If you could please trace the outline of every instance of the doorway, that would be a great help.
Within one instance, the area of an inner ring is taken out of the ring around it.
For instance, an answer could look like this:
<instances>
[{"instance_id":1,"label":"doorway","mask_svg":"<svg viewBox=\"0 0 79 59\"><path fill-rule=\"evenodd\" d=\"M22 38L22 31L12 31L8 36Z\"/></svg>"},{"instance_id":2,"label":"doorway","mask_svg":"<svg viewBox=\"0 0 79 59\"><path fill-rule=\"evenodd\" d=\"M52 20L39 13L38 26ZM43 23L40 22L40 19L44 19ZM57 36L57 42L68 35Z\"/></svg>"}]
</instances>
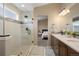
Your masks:
<instances>
[{"instance_id":1,"label":"doorway","mask_svg":"<svg viewBox=\"0 0 79 59\"><path fill-rule=\"evenodd\" d=\"M47 46L48 40L48 16L43 16L45 15L41 16L38 16L38 46Z\"/></svg>"}]
</instances>

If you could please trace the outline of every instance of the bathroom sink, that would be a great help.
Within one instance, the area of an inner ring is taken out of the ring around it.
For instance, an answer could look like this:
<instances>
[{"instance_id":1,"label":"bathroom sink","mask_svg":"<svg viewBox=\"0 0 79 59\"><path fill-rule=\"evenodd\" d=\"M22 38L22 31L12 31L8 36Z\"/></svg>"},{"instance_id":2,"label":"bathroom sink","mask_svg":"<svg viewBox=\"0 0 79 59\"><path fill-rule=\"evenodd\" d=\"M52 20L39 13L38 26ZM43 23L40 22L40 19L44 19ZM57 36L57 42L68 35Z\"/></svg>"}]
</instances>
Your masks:
<instances>
[{"instance_id":1,"label":"bathroom sink","mask_svg":"<svg viewBox=\"0 0 79 59\"><path fill-rule=\"evenodd\" d=\"M78 41L79 43L79 38L75 38L71 36L67 35L66 35L62 37L65 37L66 40L71 41Z\"/></svg>"},{"instance_id":2,"label":"bathroom sink","mask_svg":"<svg viewBox=\"0 0 79 59\"><path fill-rule=\"evenodd\" d=\"M79 42L79 39L66 39L69 41L75 42Z\"/></svg>"}]
</instances>

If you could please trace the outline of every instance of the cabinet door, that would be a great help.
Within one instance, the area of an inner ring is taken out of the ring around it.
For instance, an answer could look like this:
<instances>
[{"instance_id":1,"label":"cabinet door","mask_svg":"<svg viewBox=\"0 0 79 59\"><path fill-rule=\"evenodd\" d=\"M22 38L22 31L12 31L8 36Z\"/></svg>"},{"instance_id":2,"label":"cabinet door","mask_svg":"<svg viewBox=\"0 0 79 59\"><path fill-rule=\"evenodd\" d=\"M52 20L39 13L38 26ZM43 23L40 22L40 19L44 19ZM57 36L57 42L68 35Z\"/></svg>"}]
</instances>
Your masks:
<instances>
[{"instance_id":1,"label":"cabinet door","mask_svg":"<svg viewBox=\"0 0 79 59\"><path fill-rule=\"evenodd\" d=\"M64 43L60 42L59 45L59 55L62 56L67 56L67 47Z\"/></svg>"},{"instance_id":2,"label":"cabinet door","mask_svg":"<svg viewBox=\"0 0 79 59\"><path fill-rule=\"evenodd\" d=\"M54 38L55 37L51 36L51 46L53 50L54 44Z\"/></svg>"},{"instance_id":3,"label":"cabinet door","mask_svg":"<svg viewBox=\"0 0 79 59\"><path fill-rule=\"evenodd\" d=\"M54 38L54 49L55 55L57 55L58 57L59 53L59 40L56 39L58 38Z\"/></svg>"},{"instance_id":4,"label":"cabinet door","mask_svg":"<svg viewBox=\"0 0 79 59\"><path fill-rule=\"evenodd\" d=\"M68 56L79 56L79 53L78 53L72 49L68 47Z\"/></svg>"}]
</instances>

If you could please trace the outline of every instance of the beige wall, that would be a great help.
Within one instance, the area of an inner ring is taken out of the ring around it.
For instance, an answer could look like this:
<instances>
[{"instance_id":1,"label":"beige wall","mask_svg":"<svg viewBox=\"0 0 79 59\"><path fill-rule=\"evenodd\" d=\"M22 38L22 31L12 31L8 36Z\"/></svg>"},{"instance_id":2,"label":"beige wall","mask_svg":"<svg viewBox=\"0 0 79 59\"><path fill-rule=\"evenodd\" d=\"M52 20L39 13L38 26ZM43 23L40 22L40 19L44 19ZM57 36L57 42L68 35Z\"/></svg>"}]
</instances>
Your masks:
<instances>
[{"instance_id":1,"label":"beige wall","mask_svg":"<svg viewBox=\"0 0 79 59\"><path fill-rule=\"evenodd\" d=\"M38 7L34 9L34 16L33 14L34 20L34 24L33 22L34 26L34 35L35 43L36 45L38 40L37 39L37 33L38 27L37 24L38 24L37 20L38 22L37 17L40 15L47 15L48 17L48 26L49 36L49 40L48 45L50 45L50 38L51 28L52 24L55 24L54 29L57 33L58 32L61 30L65 29L66 25L66 24L71 22L72 21L65 18L66 17L59 16L59 12L63 9L62 6L62 4L58 4L52 3L53 4L49 4L44 6Z\"/></svg>"},{"instance_id":2,"label":"beige wall","mask_svg":"<svg viewBox=\"0 0 79 59\"><path fill-rule=\"evenodd\" d=\"M42 32L42 29L48 29L48 20L46 19L44 20L39 20L38 23L38 31Z\"/></svg>"}]
</instances>

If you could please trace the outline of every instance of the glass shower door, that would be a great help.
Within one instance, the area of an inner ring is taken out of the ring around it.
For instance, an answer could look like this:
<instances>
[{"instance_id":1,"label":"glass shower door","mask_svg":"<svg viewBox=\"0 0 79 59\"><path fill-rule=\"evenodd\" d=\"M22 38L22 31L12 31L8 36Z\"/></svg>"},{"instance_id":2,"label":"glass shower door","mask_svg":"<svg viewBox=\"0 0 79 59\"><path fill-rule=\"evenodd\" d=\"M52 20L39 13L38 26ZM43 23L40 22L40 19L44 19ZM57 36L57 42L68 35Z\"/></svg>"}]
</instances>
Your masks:
<instances>
[{"instance_id":1,"label":"glass shower door","mask_svg":"<svg viewBox=\"0 0 79 59\"><path fill-rule=\"evenodd\" d=\"M6 3L4 4L4 18L5 18L5 23L4 24L5 24L5 34L9 34L10 36L6 38L7 40L5 41L5 46L6 48L5 48L5 53L6 55L17 55L22 52L25 47L26 48L26 51L28 46L31 46L32 45L32 21L31 22L28 21L28 22L25 22L24 19L18 19L18 20L17 19L13 19L17 17L14 17L14 14L11 13L11 12L9 12L10 10L9 9L10 9L15 12L18 13L19 10L18 11L15 11L15 10L18 10L16 8L14 8L14 6L11 4ZM21 15L19 14L19 17L18 18L20 17L22 18ZM31 18L29 19L27 18L27 20L31 20ZM6 10L6 7L9 11ZM5 16L8 16L8 17L5 17ZM22 15L23 17L24 15ZM28 27L28 30L27 30ZM13 9L14 8L14 9ZM12 16L13 16L13 17ZM9 18L8 18L9 17ZM13 17L14 17L14 18ZM21 50L22 49L22 50Z\"/></svg>"},{"instance_id":2,"label":"glass shower door","mask_svg":"<svg viewBox=\"0 0 79 59\"><path fill-rule=\"evenodd\" d=\"M21 46L21 22L19 20L16 19L17 15L16 15L16 11L15 10L16 8L14 8L14 6L12 4L6 3L4 4L4 19L5 19L5 23L4 24L5 25L5 34L9 34L10 36L6 38L6 41L5 41L5 55L18 55L18 52ZM14 8L14 9L13 8Z\"/></svg>"},{"instance_id":3,"label":"glass shower door","mask_svg":"<svg viewBox=\"0 0 79 59\"><path fill-rule=\"evenodd\" d=\"M9 3L3 3L5 4L0 4L0 56L4 56L17 55L23 51L21 50L20 49L24 47L27 48L29 45L29 48L32 44L33 39L32 35L33 37L32 31L33 33L33 27L32 29L33 23L32 22L32 18L30 18L31 22L25 22L22 18L21 20L17 19L19 20L15 19L16 17L14 12L13 11L17 10L18 9L14 7L13 4ZM15 12L18 13L18 12L19 11ZM28 17L27 19L29 20ZM12 13L11 11L12 10Z\"/></svg>"}]
</instances>

